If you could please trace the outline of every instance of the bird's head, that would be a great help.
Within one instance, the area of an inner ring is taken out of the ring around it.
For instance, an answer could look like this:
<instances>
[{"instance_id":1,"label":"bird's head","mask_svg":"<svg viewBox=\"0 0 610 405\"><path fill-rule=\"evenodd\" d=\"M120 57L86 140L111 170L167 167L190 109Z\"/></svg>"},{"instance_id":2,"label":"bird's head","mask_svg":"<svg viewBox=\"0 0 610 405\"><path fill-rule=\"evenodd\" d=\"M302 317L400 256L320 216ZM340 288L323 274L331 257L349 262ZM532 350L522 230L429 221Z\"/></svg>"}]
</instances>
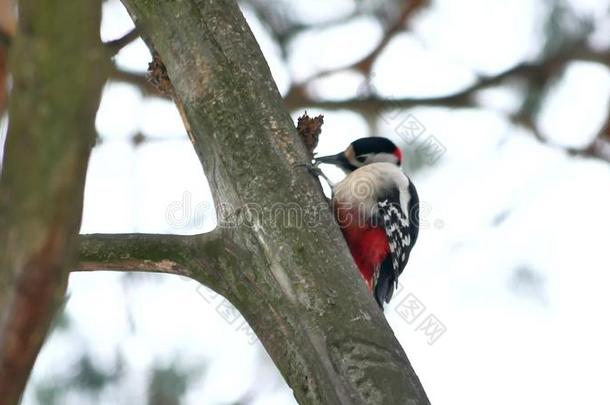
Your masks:
<instances>
[{"instance_id":1,"label":"bird's head","mask_svg":"<svg viewBox=\"0 0 610 405\"><path fill-rule=\"evenodd\" d=\"M402 159L402 152L393 142L386 138L380 137L367 137L358 139L351 143L346 150L335 155L326 156L315 158L316 164L323 163L335 165L348 173L368 164L383 162L395 164L400 167Z\"/></svg>"}]
</instances>

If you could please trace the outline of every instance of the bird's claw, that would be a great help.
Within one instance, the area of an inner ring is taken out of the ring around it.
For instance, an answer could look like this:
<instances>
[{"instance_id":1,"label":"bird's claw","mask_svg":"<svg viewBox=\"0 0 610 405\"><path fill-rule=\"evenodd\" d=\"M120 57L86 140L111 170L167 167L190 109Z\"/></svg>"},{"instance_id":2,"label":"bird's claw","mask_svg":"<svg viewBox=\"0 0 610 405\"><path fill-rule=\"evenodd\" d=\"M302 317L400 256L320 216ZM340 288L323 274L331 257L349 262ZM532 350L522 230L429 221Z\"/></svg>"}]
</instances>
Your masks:
<instances>
[{"instance_id":1,"label":"bird's claw","mask_svg":"<svg viewBox=\"0 0 610 405\"><path fill-rule=\"evenodd\" d=\"M294 167L302 167L306 168L311 175L318 177L322 176L323 178L324 176L322 170L318 167L317 163L298 163L294 165L296 166Z\"/></svg>"},{"instance_id":2,"label":"bird's claw","mask_svg":"<svg viewBox=\"0 0 610 405\"><path fill-rule=\"evenodd\" d=\"M316 177L320 177L324 178L327 183L333 188L333 184L323 172L319 166L319 162L315 162L313 163L301 163L295 164L295 167L304 167L312 176Z\"/></svg>"}]
</instances>

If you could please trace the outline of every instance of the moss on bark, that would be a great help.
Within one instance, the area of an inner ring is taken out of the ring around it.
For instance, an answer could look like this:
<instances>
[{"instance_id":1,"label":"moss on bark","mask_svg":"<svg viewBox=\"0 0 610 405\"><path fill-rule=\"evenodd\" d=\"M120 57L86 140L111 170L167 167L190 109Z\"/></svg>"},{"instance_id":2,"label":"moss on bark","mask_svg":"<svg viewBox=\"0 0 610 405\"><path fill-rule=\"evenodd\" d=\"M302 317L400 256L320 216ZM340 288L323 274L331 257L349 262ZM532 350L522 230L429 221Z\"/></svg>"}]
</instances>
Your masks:
<instances>
[{"instance_id":1,"label":"moss on bark","mask_svg":"<svg viewBox=\"0 0 610 405\"><path fill-rule=\"evenodd\" d=\"M307 153L284 106L263 56L238 7L234 0L193 0L158 2L146 0L123 0L140 30L164 62L193 144L203 165L216 201L231 207L236 217L245 220L232 229L231 246L223 252L224 262L216 269L225 281L222 293L242 312L292 388L299 402L305 404L428 404L426 395L397 340L358 275L342 236L315 181L306 170L294 166L308 161ZM292 224L276 220L266 213L295 206L303 216L313 216L313 223Z\"/></svg>"},{"instance_id":2,"label":"moss on bark","mask_svg":"<svg viewBox=\"0 0 610 405\"><path fill-rule=\"evenodd\" d=\"M95 139L94 120L105 75L106 63L99 37L100 3L93 1L69 0L40 2L24 0L19 3L19 31L11 47L13 82L10 110L10 123L0 182L0 405L17 403L57 305L63 297L68 272L72 263L81 216L84 182L89 153Z\"/></svg>"}]
</instances>

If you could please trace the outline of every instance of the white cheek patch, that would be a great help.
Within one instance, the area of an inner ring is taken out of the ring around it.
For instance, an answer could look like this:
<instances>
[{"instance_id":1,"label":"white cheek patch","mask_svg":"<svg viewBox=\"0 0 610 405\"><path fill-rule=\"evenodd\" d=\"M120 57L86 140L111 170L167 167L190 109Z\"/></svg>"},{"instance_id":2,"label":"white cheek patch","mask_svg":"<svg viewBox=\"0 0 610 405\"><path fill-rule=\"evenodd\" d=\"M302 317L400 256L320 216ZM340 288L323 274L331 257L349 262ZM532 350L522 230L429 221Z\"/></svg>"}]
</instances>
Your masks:
<instances>
[{"instance_id":1,"label":"white cheek patch","mask_svg":"<svg viewBox=\"0 0 610 405\"><path fill-rule=\"evenodd\" d=\"M398 160L397 161L397 157L393 154L387 153L378 153L376 154L372 154L366 155L366 161L365 159L366 164L377 163L383 162L392 163L396 164Z\"/></svg>"},{"instance_id":2,"label":"white cheek patch","mask_svg":"<svg viewBox=\"0 0 610 405\"><path fill-rule=\"evenodd\" d=\"M364 165L365 163L359 161L354 157L350 158L348 158L348 162L353 166L356 167L360 167Z\"/></svg>"}]
</instances>

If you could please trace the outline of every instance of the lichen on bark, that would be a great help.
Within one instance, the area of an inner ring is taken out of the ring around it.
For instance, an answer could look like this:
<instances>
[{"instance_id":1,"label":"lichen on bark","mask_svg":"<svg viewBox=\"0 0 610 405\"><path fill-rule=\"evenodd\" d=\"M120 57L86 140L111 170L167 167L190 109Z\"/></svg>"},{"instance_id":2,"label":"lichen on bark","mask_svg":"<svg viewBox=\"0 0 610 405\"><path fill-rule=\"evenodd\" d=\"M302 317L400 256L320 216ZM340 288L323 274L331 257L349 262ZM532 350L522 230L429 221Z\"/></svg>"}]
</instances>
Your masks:
<instances>
[{"instance_id":1,"label":"lichen on bark","mask_svg":"<svg viewBox=\"0 0 610 405\"><path fill-rule=\"evenodd\" d=\"M304 145L297 133L259 48L234 0L155 2L144 0L122 0L146 40L163 61L191 140L203 166L216 202L231 206L236 214L250 219L230 231L231 248L222 255L226 258L216 270L225 281L221 291L244 315L292 388L298 401L304 404L395 404L399 403L428 404L428 400L405 354L375 303L360 280L346 245L316 181L302 165L310 160ZM298 207L303 213L316 212L316 221L312 226L282 224L265 215L248 215L258 207L264 211L277 206ZM374 360L382 356L382 365ZM206 279L193 276L204 284Z\"/></svg>"},{"instance_id":2,"label":"lichen on bark","mask_svg":"<svg viewBox=\"0 0 610 405\"><path fill-rule=\"evenodd\" d=\"M57 305L62 301L68 273L73 262L80 222L85 175L90 150L95 138L94 121L104 80L107 62L99 38L100 4L96 2L73 0L39 2L24 0L19 3L19 31L11 45L13 84L10 109L10 122L0 181L0 404L14 404L18 401Z\"/></svg>"}]
</instances>

